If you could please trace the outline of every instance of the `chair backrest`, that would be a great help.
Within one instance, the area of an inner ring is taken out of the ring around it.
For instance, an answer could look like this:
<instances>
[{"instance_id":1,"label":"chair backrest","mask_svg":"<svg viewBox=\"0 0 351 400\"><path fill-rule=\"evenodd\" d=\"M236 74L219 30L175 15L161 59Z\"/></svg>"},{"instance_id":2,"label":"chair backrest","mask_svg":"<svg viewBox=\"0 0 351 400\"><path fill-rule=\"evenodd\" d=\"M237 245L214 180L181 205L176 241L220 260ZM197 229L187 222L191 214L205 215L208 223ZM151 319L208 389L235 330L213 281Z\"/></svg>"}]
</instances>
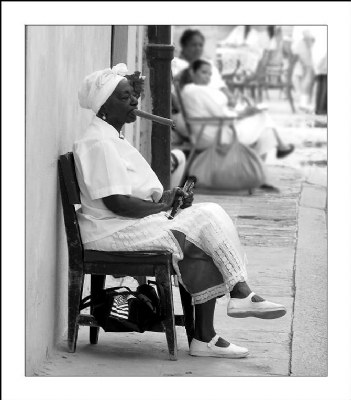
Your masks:
<instances>
[{"instance_id":1,"label":"chair backrest","mask_svg":"<svg viewBox=\"0 0 351 400\"><path fill-rule=\"evenodd\" d=\"M288 64L286 68L284 68L283 57L283 53L280 49L279 56L281 52L281 57L274 57L275 51L271 51L273 58L269 57L267 63L265 72L266 78L266 83L271 84L270 83L274 85L276 83L280 84L284 83L288 86L292 84L292 76L297 59L297 56L290 52L287 57L288 61ZM276 58L276 60L273 59Z\"/></svg>"},{"instance_id":2,"label":"chair backrest","mask_svg":"<svg viewBox=\"0 0 351 400\"><path fill-rule=\"evenodd\" d=\"M174 86L176 94L180 109L182 115L184 120L187 131L187 135L189 139L190 138L192 133L191 125L188 121L188 116L186 111L184 105L181 94L181 90L180 87L179 82L174 82Z\"/></svg>"},{"instance_id":3,"label":"chair backrest","mask_svg":"<svg viewBox=\"0 0 351 400\"><path fill-rule=\"evenodd\" d=\"M69 265L71 269L78 269L82 268L83 258L83 248L75 206L80 204L80 192L76 175L75 170L73 153L69 152L59 157L58 164L58 168L60 185L61 197L63 209L65 227L69 254Z\"/></svg>"}]
</instances>

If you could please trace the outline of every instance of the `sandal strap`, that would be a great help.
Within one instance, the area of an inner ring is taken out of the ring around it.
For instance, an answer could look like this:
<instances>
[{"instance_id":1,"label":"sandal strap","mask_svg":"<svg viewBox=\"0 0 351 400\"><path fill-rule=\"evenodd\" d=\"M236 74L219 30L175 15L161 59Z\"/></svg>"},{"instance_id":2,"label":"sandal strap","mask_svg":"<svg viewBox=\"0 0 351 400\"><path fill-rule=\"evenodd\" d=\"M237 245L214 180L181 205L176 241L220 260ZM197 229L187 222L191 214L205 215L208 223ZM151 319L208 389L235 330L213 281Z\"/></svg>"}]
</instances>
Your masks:
<instances>
[{"instance_id":1,"label":"sandal strap","mask_svg":"<svg viewBox=\"0 0 351 400\"><path fill-rule=\"evenodd\" d=\"M207 346L211 348L211 347L215 345L220 337L218 337L220 336L216 334L212 339L211 341L207 343Z\"/></svg>"}]
</instances>

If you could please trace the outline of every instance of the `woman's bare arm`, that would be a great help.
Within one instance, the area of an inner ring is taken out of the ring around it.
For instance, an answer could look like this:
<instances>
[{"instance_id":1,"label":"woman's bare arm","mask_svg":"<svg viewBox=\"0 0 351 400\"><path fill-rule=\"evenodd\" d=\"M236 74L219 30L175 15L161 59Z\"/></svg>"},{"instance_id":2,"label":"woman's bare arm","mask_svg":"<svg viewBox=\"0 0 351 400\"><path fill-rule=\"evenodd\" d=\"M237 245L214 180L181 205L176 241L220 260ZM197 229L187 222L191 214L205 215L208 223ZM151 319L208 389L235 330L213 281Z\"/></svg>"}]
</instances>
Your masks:
<instances>
[{"instance_id":1,"label":"woman's bare arm","mask_svg":"<svg viewBox=\"0 0 351 400\"><path fill-rule=\"evenodd\" d=\"M168 210L172 207L175 197L176 193L182 189L176 188L170 191L165 191L164 194L158 203L155 203L151 201L142 200L131 196L121 195L114 195L108 196L102 199L106 207L111 211L118 215L126 217L135 218L141 218L164 211Z\"/></svg>"},{"instance_id":2,"label":"woman's bare arm","mask_svg":"<svg viewBox=\"0 0 351 400\"><path fill-rule=\"evenodd\" d=\"M106 207L111 211L118 215L126 217L135 218L141 218L167 210L172 207L166 203L155 203L130 196L120 195L112 195L102 199Z\"/></svg>"}]
</instances>

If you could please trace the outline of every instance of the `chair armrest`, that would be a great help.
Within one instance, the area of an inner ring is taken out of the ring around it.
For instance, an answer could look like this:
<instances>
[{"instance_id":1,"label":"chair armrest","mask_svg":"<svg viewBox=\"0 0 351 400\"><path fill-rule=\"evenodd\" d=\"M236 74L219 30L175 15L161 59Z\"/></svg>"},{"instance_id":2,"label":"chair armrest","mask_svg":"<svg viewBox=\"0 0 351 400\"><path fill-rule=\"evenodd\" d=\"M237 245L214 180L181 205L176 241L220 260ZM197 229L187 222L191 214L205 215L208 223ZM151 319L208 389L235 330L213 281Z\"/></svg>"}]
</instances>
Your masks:
<instances>
[{"instance_id":1,"label":"chair armrest","mask_svg":"<svg viewBox=\"0 0 351 400\"><path fill-rule=\"evenodd\" d=\"M187 117L186 122L190 124L196 124L217 125L226 123L232 123L235 118L237 118L237 116L233 116L231 117L207 117L199 118L201 117L195 118L188 118Z\"/></svg>"},{"instance_id":2,"label":"chair armrest","mask_svg":"<svg viewBox=\"0 0 351 400\"><path fill-rule=\"evenodd\" d=\"M238 120L246 118L260 113L264 111L265 110L254 106L255 107L250 107L242 111L238 112L234 115L230 117L217 117L195 118L187 118L186 121L190 124L203 124L217 126L221 124L225 125L226 123L231 124L234 120Z\"/></svg>"},{"instance_id":3,"label":"chair armrest","mask_svg":"<svg viewBox=\"0 0 351 400\"><path fill-rule=\"evenodd\" d=\"M251 107L239 113L237 119L239 120L244 119L248 117L255 116L253 115L259 114L265 111L266 109L267 108L263 108Z\"/></svg>"}]
</instances>

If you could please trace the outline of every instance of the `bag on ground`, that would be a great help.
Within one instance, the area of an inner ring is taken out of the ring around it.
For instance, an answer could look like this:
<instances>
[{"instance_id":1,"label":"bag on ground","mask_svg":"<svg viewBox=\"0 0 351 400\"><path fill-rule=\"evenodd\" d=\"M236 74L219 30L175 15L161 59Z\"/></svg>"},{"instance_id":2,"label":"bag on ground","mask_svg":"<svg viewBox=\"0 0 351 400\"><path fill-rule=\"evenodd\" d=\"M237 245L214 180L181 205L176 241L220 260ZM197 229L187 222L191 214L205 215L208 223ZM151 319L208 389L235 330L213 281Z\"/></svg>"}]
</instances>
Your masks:
<instances>
[{"instance_id":1,"label":"bag on ground","mask_svg":"<svg viewBox=\"0 0 351 400\"><path fill-rule=\"evenodd\" d=\"M197 179L197 186L210 189L236 190L251 189L259 187L266 182L266 176L262 162L254 150L239 142L236 135L235 129L232 126L233 132L233 139L231 143L227 145L223 145L219 144L219 139L216 144L202 152L197 156L191 165L189 175L194 175Z\"/></svg>"},{"instance_id":2,"label":"bag on ground","mask_svg":"<svg viewBox=\"0 0 351 400\"><path fill-rule=\"evenodd\" d=\"M83 309L90 306L92 309L91 313L95 318L100 326L107 332L117 332L130 331L143 332L151 328L153 325L162 321L164 317L162 312L160 299L163 295L161 286L153 282L149 281L148 284L139 285L135 292L125 286L108 288L100 291L94 296L87 296L82 300L80 309ZM159 295L151 285L151 284L156 284Z\"/></svg>"}]
</instances>

